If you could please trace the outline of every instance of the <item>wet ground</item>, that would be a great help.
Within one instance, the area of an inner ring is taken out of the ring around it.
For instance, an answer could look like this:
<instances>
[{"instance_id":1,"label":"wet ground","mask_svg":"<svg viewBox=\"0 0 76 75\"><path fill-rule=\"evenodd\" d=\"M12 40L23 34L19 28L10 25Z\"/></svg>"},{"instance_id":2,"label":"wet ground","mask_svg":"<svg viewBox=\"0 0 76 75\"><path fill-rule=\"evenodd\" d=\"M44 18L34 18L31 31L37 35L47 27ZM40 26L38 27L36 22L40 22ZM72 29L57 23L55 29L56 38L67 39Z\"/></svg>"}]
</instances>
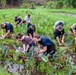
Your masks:
<instances>
[{"instance_id":1,"label":"wet ground","mask_svg":"<svg viewBox=\"0 0 76 75\"><path fill-rule=\"evenodd\" d=\"M7 62L0 61L0 65L3 65L3 67L6 67L8 71L9 72L14 74L15 75L17 74L15 73L20 73L20 74L24 73L25 75L28 75L26 74L25 74L26 69L26 66L18 64L16 64L11 62L5 61ZM76 54L71 54L73 53L69 52L65 54L69 57L67 58L69 58L73 60L73 62L72 62L75 67L76 65ZM31 75L44 75L46 74L36 73L31 73ZM66 50L66 47L61 47L61 49ZM13 48L15 49L19 49L20 48ZM36 47L36 49L37 49L37 48ZM20 49L20 50L21 50L22 49Z\"/></svg>"},{"instance_id":2,"label":"wet ground","mask_svg":"<svg viewBox=\"0 0 76 75\"><path fill-rule=\"evenodd\" d=\"M5 61L7 62L0 61L0 65L2 65L2 67L6 67L8 72L13 74L14 75L27 75L25 71L26 71L26 67L24 65L16 64L11 62ZM31 71L31 75L47 75L45 74L39 73L35 73Z\"/></svg>"},{"instance_id":3,"label":"wet ground","mask_svg":"<svg viewBox=\"0 0 76 75\"><path fill-rule=\"evenodd\" d=\"M72 61L73 59L73 65L76 66L76 54L67 53L68 59L69 57Z\"/></svg>"}]
</instances>

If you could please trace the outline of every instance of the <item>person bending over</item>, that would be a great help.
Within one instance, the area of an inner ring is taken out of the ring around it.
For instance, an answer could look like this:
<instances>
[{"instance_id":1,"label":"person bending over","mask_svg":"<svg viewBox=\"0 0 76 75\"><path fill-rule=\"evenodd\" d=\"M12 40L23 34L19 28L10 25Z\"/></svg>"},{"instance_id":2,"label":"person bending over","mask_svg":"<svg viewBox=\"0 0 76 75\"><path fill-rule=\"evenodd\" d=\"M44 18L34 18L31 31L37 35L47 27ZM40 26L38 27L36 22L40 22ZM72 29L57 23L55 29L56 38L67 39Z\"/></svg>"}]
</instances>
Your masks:
<instances>
[{"instance_id":1,"label":"person bending over","mask_svg":"<svg viewBox=\"0 0 76 75\"><path fill-rule=\"evenodd\" d=\"M10 34L11 38L14 38L13 31L14 33L13 25L8 22L3 23L1 24L2 32L2 37L5 38L7 38ZM4 28L6 30L6 34L4 36Z\"/></svg>"},{"instance_id":2,"label":"person bending over","mask_svg":"<svg viewBox=\"0 0 76 75\"><path fill-rule=\"evenodd\" d=\"M27 51L25 52L29 51L30 47L35 46L35 44L31 37L27 36L23 36L20 32L16 37L16 39L17 39L22 42L24 51Z\"/></svg>"},{"instance_id":3,"label":"person bending over","mask_svg":"<svg viewBox=\"0 0 76 75\"><path fill-rule=\"evenodd\" d=\"M28 37L29 35L32 39L34 37L36 33L36 29L35 25L31 25L27 30Z\"/></svg>"},{"instance_id":4,"label":"person bending over","mask_svg":"<svg viewBox=\"0 0 76 75\"><path fill-rule=\"evenodd\" d=\"M70 29L70 31L74 36L75 41L76 40L76 23L72 25Z\"/></svg>"},{"instance_id":5,"label":"person bending over","mask_svg":"<svg viewBox=\"0 0 76 75\"><path fill-rule=\"evenodd\" d=\"M19 24L22 25L22 19L17 16L16 15L14 22L15 20L15 26L17 27Z\"/></svg>"},{"instance_id":6,"label":"person bending over","mask_svg":"<svg viewBox=\"0 0 76 75\"><path fill-rule=\"evenodd\" d=\"M52 40L51 41L48 37L36 35L33 39L34 41L38 43L38 47L42 47L42 49L36 53L38 53L38 54L42 53L46 55L49 54L51 55L49 56L53 56L53 54L54 54L56 50L55 45Z\"/></svg>"},{"instance_id":7,"label":"person bending over","mask_svg":"<svg viewBox=\"0 0 76 75\"><path fill-rule=\"evenodd\" d=\"M64 32L65 34L64 29L64 22L62 21L57 21L54 26L54 39L57 39L59 45L62 45L60 44L64 43Z\"/></svg>"},{"instance_id":8,"label":"person bending over","mask_svg":"<svg viewBox=\"0 0 76 75\"><path fill-rule=\"evenodd\" d=\"M27 29L28 28L33 25L30 23L28 23L24 20L23 23L24 24L26 25L27 23Z\"/></svg>"}]
</instances>

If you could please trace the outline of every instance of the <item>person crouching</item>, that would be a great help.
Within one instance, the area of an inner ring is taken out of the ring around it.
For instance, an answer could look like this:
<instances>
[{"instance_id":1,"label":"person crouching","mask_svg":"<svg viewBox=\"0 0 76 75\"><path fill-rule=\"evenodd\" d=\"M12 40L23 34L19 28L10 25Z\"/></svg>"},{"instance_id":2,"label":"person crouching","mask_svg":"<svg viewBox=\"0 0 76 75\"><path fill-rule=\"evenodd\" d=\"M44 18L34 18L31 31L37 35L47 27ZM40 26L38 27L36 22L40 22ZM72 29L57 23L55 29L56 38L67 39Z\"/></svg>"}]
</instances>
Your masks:
<instances>
[{"instance_id":1,"label":"person crouching","mask_svg":"<svg viewBox=\"0 0 76 75\"><path fill-rule=\"evenodd\" d=\"M24 51L28 52L30 48L30 47L35 46L35 44L31 37L29 36L24 36L20 33L16 36L16 40L17 39L22 42Z\"/></svg>"}]
</instances>

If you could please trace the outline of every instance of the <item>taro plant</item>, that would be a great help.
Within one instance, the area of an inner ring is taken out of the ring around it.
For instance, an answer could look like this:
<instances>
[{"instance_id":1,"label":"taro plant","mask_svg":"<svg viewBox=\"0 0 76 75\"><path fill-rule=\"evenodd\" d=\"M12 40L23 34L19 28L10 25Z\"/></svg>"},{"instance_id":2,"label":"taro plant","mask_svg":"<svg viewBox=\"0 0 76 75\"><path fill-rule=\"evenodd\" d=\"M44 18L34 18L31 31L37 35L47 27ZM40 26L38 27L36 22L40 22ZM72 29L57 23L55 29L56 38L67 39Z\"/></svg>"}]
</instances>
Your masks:
<instances>
[{"instance_id":1,"label":"taro plant","mask_svg":"<svg viewBox=\"0 0 76 75\"><path fill-rule=\"evenodd\" d=\"M6 57L6 56L8 53L10 48L8 46L0 45L0 47L2 51L2 55Z\"/></svg>"},{"instance_id":2,"label":"taro plant","mask_svg":"<svg viewBox=\"0 0 76 75\"><path fill-rule=\"evenodd\" d=\"M7 71L5 66L4 68L0 66L0 75L13 75L9 73L7 72L9 71Z\"/></svg>"}]
</instances>

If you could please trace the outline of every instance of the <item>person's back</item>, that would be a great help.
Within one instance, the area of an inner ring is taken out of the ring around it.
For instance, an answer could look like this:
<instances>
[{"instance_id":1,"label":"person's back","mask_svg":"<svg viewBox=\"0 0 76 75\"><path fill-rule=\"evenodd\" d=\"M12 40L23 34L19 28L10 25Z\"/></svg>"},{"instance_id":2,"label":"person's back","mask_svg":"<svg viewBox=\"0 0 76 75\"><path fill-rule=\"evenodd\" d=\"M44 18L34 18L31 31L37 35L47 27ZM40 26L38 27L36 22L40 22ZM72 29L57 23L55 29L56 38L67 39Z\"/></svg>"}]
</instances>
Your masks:
<instances>
[{"instance_id":1,"label":"person's back","mask_svg":"<svg viewBox=\"0 0 76 75\"><path fill-rule=\"evenodd\" d=\"M30 44L32 43L30 42L34 41L28 36L24 36L24 40L23 38L22 43L27 45Z\"/></svg>"},{"instance_id":2,"label":"person's back","mask_svg":"<svg viewBox=\"0 0 76 75\"><path fill-rule=\"evenodd\" d=\"M19 24L22 20L23 19L19 18L17 19L18 23Z\"/></svg>"},{"instance_id":3,"label":"person's back","mask_svg":"<svg viewBox=\"0 0 76 75\"><path fill-rule=\"evenodd\" d=\"M5 22L6 27L5 25L6 33L9 29L10 31L11 32L13 33L13 25L9 23Z\"/></svg>"},{"instance_id":4,"label":"person's back","mask_svg":"<svg viewBox=\"0 0 76 75\"><path fill-rule=\"evenodd\" d=\"M28 15L24 17L24 19L27 23L31 23L31 17L29 13Z\"/></svg>"},{"instance_id":5,"label":"person's back","mask_svg":"<svg viewBox=\"0 0 76 75\"><path fill-rule=\"evenodd\" d=\"M33 25L30 23L28 23L27 28L28 28Z\"/></svg>"},{"instance_id":6,"label":"person's back","mask_svg":"<svg viewBox=\"0 0 76 75\"><path fill-rule=\"evenodd\" d=\"M48 38L44 36L41 36L41 44L44 46L48 46L52 44L53 42Z\"/></svg>"},{"instance_id":7,"label":"person's back","mask_svg":"<svg viewBox=\"0 0 76 75\"><path fill-rule=\"evenodd\" d=\"M74 29L76 28L76 23L72 25L71 28Z\"/></svg>"},{"instance_id":8,"label":"person's back","mask_svg":"<svg viewBox=\"0 0 76 75\"><path fill-rule=\"evenodd\" d=\"M17 17L15 17L15 22L17 22L18 24L23 20L21 18Z\"/></svg>"}]
</instances>

